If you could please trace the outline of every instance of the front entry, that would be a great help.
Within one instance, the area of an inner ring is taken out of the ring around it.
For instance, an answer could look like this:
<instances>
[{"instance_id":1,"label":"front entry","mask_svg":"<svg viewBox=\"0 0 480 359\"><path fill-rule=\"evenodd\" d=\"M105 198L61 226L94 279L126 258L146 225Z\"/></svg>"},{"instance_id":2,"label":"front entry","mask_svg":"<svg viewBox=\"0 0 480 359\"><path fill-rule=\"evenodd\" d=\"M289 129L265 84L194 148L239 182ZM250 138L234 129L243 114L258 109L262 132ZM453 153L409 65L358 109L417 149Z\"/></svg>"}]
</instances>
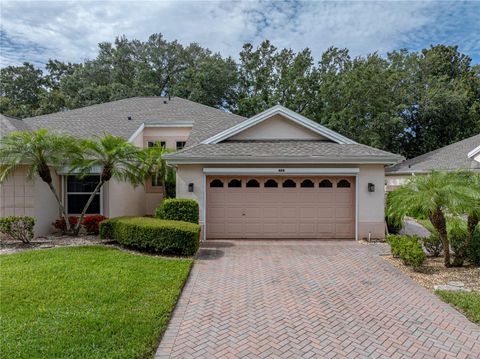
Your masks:
<instances>
[{"instance_id":1,"label":"front entry","mask_svg":"<svg viewBox=\"0 0 480 359\"><path fill-rule=\"evenodd\" d=\"M208 239L279 239L283 238L296 239L355 239L355 177L345 176L313 176L309 177L257 176L206 176L206 234Z\"/></svg>"}]
</instances>

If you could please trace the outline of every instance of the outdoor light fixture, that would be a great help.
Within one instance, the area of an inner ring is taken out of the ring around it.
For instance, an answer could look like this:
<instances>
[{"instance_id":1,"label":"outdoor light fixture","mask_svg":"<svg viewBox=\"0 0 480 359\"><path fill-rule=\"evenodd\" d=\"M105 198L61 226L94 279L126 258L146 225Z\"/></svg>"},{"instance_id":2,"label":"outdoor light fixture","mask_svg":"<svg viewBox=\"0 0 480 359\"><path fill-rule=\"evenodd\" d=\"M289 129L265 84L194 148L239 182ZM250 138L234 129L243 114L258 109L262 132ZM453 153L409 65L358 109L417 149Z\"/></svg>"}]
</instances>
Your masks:
<instances>
[{"instance_id":1,"label":"outdoor light fixture","mask_svg":"<svg viewBox=\"0 0 480 359\"><path fill-rule=\"evenodd\" d=\"M193 192L194 190L194 183L189 183L188 186L188 192Z\"/></svg>"},{"instance_id":2,"label":"outdoor light fixture","mask_svg":"<svg viewBox=\"0 0 480 359\"><path fill-rule=\"evenodd\" d=\"M375 185L372 183L368 183L368 192L375 192Z\"/></svg>"}]
</instances>

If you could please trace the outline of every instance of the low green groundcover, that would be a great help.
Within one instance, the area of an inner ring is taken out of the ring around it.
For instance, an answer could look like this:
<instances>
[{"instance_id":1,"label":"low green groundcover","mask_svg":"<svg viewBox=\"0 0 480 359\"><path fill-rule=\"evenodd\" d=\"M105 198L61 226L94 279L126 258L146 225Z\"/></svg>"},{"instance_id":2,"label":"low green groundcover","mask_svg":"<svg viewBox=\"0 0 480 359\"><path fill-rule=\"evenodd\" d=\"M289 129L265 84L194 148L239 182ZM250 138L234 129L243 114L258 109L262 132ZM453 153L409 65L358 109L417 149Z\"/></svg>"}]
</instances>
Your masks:
<instances>
[{"instance_id":1,"label":"low green groundcover","mask_svg":"<svg viewBox=\"0 0 480 359\"><path fill-rule=\"evenodd\" d=\"M480 325L480 292L464 292L442 291L436 291L436 294L440 296L444 301L451 304L461 311L472 321Z\"/></svg>"},{"instance_id":2,"label":"low green groundcover","mask_svg":"<svg viewBox=\"0 0 480 359\"><path fill-rule=\"evenodd\" d=\"M0 321L0 353L6 358L144 358L152 356L166 327L170 315L189 272L192 263L191 259L169 259L133 254L106 247L72 247L46 250L38 250L0 256Z\"/></svg>"}]
</instances>

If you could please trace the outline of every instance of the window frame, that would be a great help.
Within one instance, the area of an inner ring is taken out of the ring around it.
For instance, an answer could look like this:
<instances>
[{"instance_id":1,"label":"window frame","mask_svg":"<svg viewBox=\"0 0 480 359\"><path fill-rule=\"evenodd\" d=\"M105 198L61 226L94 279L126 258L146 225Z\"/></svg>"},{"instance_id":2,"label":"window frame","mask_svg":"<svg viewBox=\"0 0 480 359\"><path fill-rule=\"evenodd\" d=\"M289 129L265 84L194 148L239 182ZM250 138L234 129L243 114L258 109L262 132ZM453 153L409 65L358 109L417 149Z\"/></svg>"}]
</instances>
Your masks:
<instances>
[{"instance_id":1,"label":"window frame","mask_svg":"<svg viewBox=\"0 0 480 359\"><path fill-rule=\"evenodd\" d=\"M272 178L271 178L267 179L267 180L263 182L263 188L279 188L279 184L278 181ZM265 185L269 182L272 181L276 183L276 186L267 186Z\"/></svg>"},{"instance_id":2,"label":"window frame","mask_svg":"<svg viewBox=\"0 0 480 359\"><path fill-rule=\"evenodd\" d=\"M294 179L290 178L286 178L286 179L282 181L282 188L297 188L297 183ZM293 183L293 187L292 185L285 185L286 183L289 184Z\"/></svg>"},{"instance_id":3,"label":"window frame","mask_svg":"<svg viewBox=\"0 0 480 359\"><path fill-rule=\"evenodd\" d=\"M312 180L308 178L304 179L300 182L300 188L315 188L315 182ZM312 185L306 186L304 186L304 182L305 184L306 182Z\"/></svg>"},{"instance_id":4,"label":"window frame","mask_svg":"<svg viewBox=\"0 0 480 359\"><path fill-rule=\"evenodd\" d=\"M185 148L186 142L187 141L176 141L176 151L179 151ZM183 145L180 149L179 147L179 143L182 143Z\"/></svg>"},{"instance_id":5,"label":"window frame","mask_svg":"<svg viewBox=\"0 0 480 359\"><path fill-rule=\"evenodd\" d=\"M321 188L334 188L334 182L333 182L329 179L327 178L325 178L321 180L318 183L318 187ZM325 182L329 182L330 184L330 186L322 186L321 184Z\"/></svg>"},{"instance_id":6,"label":"window frame","mask_svg":"<svg viewBox=\"0 0 480 359\"><path fill-rule=\"evenodd\" d=\"M254 178L253 178L249 179L249 180L245 182L245 188L260 188L261 186L261 182ZM248 186L248 183L252 181L255 181L257 185L255 186Z\"/></svg>"},{"instance_id":7,"label":"window frame","mask_svg":"<svg viewBox=\"0 0 480 359\"><path fill-rule=\"evenodd\" d=\"M69 216L78 216L82 213L70 213L68 206L68 195L90 195L94 192L68 192L68 176L77 177L73 174L70 175L62 175L62 182L61 180L62 186L63 195L62 197L63 201L62 201L66 211ZM104 215L104 184L98 192L99 199L99 203L100 213L86 213L86 215ZM100 174L91 174L88 176L95 176L100 178Z\"/></svg>"},{"instance_id":8,"label":"window frame","mask_svg":"<svg viewBox=\"0 0 480 359\"><path fill-rule=\"evenodd\" d=\"M227 184L227 188L243 188L243 186L242 179L235 178L231 178L228 182ZM233 182L233 183L237 183L237 182L241 185L237 186L233 186L229 185Z\"/></svg>"},{"instance_id":9,"label":"window frame","mask_svg":"<svg viewBox=\"0 0 480 359\"><path fill-rule=\"evenodd\" d=\"M344 178L343 178L338 181L337 180L336 187L337 188L352 188L352 183L348 180ZM344 182L348 183L348 186L339 186L340 182L341 183Z\"/></svg>"},{"instance_id":10,"label":"window frame","mask_svg":"<svg viewBox=\"0 0 480 359\"><path fill-rule=\"evenodd\" d=\"M168 148L166 146L166 141L161 140L158 140L154 141L147 141L147 148L157 147L155 145L156 142L160 142L160 146L164 148L164 149Z\"/></svg>"},{"instance_id":11,"label":"window frame","mask_svg":"<svg viewBox=\"0 0 480 359\"><path fill-rule=\"evenodd\" d=\"M208 184L208 187L211 188L225 188L225 182L222 180L218 178L216 178L212 179ZM219 186L212 186L212 183L216 181L218 181L223 185Z\"/></svg>"}]
</instances>

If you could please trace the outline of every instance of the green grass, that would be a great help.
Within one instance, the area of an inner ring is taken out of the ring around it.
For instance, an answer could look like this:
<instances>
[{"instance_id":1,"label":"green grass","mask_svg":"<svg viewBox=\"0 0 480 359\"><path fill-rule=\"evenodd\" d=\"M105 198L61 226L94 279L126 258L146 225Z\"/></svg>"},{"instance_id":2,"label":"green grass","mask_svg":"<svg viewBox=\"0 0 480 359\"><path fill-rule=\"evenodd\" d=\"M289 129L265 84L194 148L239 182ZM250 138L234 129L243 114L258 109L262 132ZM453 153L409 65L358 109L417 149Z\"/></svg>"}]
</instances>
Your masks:
<instances>
[{"instance_id":1,"label":"green grass","mask_svg":"<svg viewBox=\"0 0 480 359\"><path fill-rule=\"evenodd\" d=\"M152 356L165 329L170 315L189 272L192 263L192 259L168 259L133 254L107 247L71 247L57 249L32 251L0 256L0 351L5 358L144 358Z\"/></svg>"},{"instance_id":2,"label":"green grass","mask_svg":"<svg viewBox=\"0 0 480 359\"><path fill-rule=\"evenodd\" d=\"M472 321L480 325L480 292L462 292L440 291L436 291L436 294L440 296L440 298L446 302L451 304L462 312Z\"/></svg>"}]
</instances>

